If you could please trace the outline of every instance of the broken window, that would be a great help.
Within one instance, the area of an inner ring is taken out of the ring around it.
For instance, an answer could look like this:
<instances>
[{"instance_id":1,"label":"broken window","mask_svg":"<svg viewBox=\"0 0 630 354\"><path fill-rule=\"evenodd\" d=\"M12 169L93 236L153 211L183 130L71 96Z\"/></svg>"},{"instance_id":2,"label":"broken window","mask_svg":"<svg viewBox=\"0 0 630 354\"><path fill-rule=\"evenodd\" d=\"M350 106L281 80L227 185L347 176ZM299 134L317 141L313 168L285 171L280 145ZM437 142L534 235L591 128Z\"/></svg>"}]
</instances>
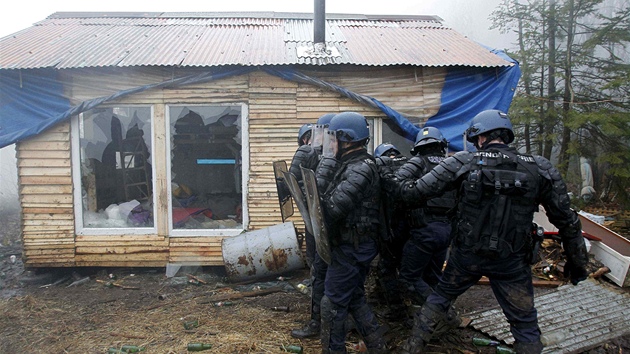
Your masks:
<instances>
[{"instance_id":1,"label":"broken window","mask_svg":"<svg viewBox=\"0 0 630 354\"><path fill-rule=\"evenodd\" d=\"M370 132L371 138L367 150L373 152L377 146L383 143L392 143L405 157L411 157L410 150L414 143L401 136L402 132L398 126L388 118L376 117L367 117L370 128Z\"/></svg>"},{"instance_id":2,"label":"broken window","mask_svg":"<svg viewBox=\"0 0 630 354\"><path fill-rule=\"evenodd\" d=\"M170 222L173 230L184 229L242 229L242 165L241 106L169 106L168 111L170 126L170 171L171 189Z\"/></svg>"},{"instance_id":3,"label":"broken window","mask_svg":"<svg viewBox=\"0 0 630 354\"><path fill-rule=\"evenodd\" d=\"M394 145L400 153L409 158L411 155L410 151L413 146L413 142L411 142L402 136L402 132L400 128L390 119L382 119L381 123L382 125L382 134L381 141L384 143L390 143Z\"/></svg>"},{"instance_id":4,"label":"broken window","mask_svg":"<svg viewBox=\"0 0 630 354\"><path fill-rule=\"evenodd\" d=\"M151 119L152 111L150 107L136 107L123 106L119 107L93 109L81 114L78 120L82 215L83 228L111 228L154 227L152 191L152 170Z\"/></svg>"}]
</instances>

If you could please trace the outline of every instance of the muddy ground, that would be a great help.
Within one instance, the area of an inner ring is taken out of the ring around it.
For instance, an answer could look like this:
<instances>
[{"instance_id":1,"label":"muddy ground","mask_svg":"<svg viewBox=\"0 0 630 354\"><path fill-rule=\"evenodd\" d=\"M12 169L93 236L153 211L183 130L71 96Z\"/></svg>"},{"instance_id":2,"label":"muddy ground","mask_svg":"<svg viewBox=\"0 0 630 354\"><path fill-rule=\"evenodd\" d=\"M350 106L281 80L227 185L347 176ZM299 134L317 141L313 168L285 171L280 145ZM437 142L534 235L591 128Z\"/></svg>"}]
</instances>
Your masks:
<instances>
[{"instance_id":1,"label":"muddy ground","mask_svg":"<svg viewBox=\"0 0 630 354\"><path fill-rule=\"evenodd\" d=\"M173 277L167 279L165 268L53 268L25 270L21 260L21 246L17 237L7 237L5 228L4 242L0 249L0 353L107 353L110 348L120 348L124 345L136 345L145 347L145 353L187 353L187 343L209 343L214 346L204 353L283 353L282 345L301 345L306 353L317 353L321 351L318 340L298 340L290 337L290 330L300 326L307 320L310 300L308 296L296 290L296 285L308 277L306 269L283 275L285 280L268 279L246 284L227 283L223 267L184 267ZM495 353L494 347L474 347L472 337L488 338L472 328L459 328L454 330L429 347L430 353ZM488 285L476 285L458 299L456 305L460 314L495 307L496 303ZM410 332L403 322L389 322L379 318L391 328L385 335L394 354ZM630 335L589 350L583 353L630 353ZM354 352L360 337L353 333L349 336L347 345L349 352ZM231 300L232 306L212 306L223 300ZM374 310L379 314L386 309L373 301ZM277 306L288 306L289 312L271 310ZM542 293L550 290L537 287L536 292ZM187 330L183 323L193 323Z\"/></svg>"}]
</instances>

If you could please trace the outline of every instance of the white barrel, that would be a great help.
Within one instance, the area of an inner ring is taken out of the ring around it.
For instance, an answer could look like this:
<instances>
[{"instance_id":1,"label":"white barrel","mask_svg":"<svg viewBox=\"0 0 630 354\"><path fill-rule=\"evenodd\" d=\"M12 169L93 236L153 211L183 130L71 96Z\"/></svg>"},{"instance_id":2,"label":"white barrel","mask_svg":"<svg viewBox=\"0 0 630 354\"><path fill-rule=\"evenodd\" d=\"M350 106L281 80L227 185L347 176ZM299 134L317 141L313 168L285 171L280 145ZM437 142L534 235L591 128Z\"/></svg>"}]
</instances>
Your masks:
<instances>
[{"instance_id":1,"label":"white barrel","mask_svg":"<svg viewBox=\"0 0 630 354\"><path fill-rule=\"evenodd\" d=\"M266 228L248 232L232 237L227 237L222 240L222 253L225 267L229 280L248 280L265 277L302 268L306 265L299 246L295 228L293 222L287 222Z\"/></svg>"}]
</instances>

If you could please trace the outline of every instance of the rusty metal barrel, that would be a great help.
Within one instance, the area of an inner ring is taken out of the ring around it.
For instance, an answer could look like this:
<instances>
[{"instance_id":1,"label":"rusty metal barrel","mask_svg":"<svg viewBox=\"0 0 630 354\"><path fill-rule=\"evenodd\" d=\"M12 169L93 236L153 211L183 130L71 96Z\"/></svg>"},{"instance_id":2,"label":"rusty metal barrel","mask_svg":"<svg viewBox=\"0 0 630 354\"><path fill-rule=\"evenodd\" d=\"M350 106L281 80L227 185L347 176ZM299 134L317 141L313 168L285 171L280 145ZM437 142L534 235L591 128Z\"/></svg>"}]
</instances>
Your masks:
<instances>
[{"instance_id":1,"label":"rusty metal barrel","mask_svg":"<svg viewBox=\"0 0 630 354\"><path fill-rule=\"evenodd\" d=\"M229 279L241 281L257 279L284 273L305 267L304 257L299 247L295 227L292 221L265 228L244 233L237 236L227 237L222 240L222 252L225 268Z\"/></svg>"}]
</instances>

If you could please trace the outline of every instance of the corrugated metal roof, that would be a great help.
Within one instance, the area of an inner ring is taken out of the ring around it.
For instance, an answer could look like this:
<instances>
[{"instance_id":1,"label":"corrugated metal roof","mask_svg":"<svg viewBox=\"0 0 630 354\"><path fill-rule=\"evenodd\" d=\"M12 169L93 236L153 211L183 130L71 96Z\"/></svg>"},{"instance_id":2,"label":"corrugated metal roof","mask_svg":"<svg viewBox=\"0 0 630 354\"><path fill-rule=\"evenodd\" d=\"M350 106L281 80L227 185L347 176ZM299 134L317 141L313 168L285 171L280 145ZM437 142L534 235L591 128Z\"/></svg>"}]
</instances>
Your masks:
<instances>
[{"instance_id":1,"label":"corrugated metal roof","mask_svg":"<svg viewBox=\"0 0 630 354\"><path fill-rule=\"evenodd\" d=\"M535 302L538 313L538 321L543 335L551 343L544 348L543 353L578 353L610 341L610 340L630 333L630 298L627 294L619 292L609 286L604 285L595 280L590 279L580 283L576 286L570 285L561 286L555 291L535 298ZM509 326L500 308L477 312L466 316L472 319L471 326L476 329L508 344L512 344L514 340L509 330Z\"/></svg>"},{"instance_id":2,"label":"corrugated metal roof","mask_svg":"<svg viewBox=\"0 0 630 354\"><path fill-rule=\"evenodd\" d=\"M56 13L26 29L0 39L0 69L16 69L53 68L60 69L94 67L162 66L206 67L228 65L243 65L248 66L305 64L316 65L344 64L378 66L398 65L499 67L512 65L490 51L442 24L440 18L429 16L392 16L333 14L326 14L326 43L331 55L308 55L304 48L313 48L313 14L261 12L239 13Z\"/></svg>"}]
</instances>

